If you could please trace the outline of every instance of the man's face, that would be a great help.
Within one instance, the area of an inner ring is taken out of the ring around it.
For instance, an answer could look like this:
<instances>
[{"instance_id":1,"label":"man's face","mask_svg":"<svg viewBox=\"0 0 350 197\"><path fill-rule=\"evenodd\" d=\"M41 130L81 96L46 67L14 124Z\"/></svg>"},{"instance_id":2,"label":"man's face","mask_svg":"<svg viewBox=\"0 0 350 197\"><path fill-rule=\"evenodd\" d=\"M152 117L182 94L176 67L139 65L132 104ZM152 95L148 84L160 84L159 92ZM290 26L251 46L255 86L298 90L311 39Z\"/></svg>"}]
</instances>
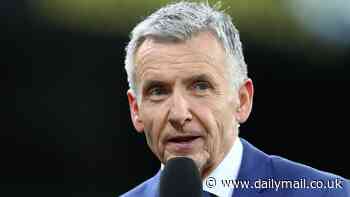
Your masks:
<instances>
[{"instance_id":1,"label":"man's face","mask_svg":"<svg viewBox=\"0 0 350 197\"><path fill-rule=\"evenodd\" d=\"M238 109L242 106L240 91L233 88L228 77L224 50L215 37L210 32L203 32L185 42L162 42L148 37L139 48L135 56L136 67L136 82L138 89L138 100L129 90L128 95L133 123L137 131L145 133L147 142L150 148L164 165L169 158L179 156L185 156L193 159L201 171L203 177L220 163L230 148L236 138L237 130L237 121L244 120L248 117L242 117ZM245 90L246 85L242 85Z\"/></svg>"}]
</instances>

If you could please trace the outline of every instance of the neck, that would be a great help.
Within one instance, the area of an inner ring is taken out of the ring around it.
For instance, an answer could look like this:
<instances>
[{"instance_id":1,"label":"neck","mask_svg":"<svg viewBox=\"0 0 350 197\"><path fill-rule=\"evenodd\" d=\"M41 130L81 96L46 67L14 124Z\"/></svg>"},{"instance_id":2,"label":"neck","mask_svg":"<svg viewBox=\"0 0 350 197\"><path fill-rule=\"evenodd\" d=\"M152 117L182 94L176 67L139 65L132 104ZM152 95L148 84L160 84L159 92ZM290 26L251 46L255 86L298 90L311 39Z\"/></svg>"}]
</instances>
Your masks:
<instances>
[{"instance_id":1,"label":"neck","mask_svg":"<svg viewBox=\"0 0 350 197\"><path fill-rule=\"evenodd\" d=\"M202 168L201 173L202 180L203 180L209 176L211 172L213 172L220 164L224 159L225 157L228 153L232 147L234 143L238 136L234 136L233 140L231 142L228 146L222 153L218 155L217 159L210 161L208 161L207 165L206 165Z\"/></svg>"}]
</instances>

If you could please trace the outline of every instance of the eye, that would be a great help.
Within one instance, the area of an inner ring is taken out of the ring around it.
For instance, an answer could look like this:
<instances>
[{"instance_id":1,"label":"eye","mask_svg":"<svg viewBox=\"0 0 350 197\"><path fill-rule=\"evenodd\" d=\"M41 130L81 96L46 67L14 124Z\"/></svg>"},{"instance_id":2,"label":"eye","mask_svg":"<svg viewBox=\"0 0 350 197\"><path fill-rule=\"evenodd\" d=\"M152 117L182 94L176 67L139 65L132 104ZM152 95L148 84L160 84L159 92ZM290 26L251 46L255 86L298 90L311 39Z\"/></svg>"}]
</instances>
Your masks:
<instances>
[{"instance_id":1,"label":"eye","mask_svg":"<svg viewBox=\"0 0 350 197\"><path fill-rule=\"evenodd\" d=\"M163 100L164 99L165 99L169 92L167 88L163 86L161 86L155 85L157 86L153 86L149 88L146 92L146 96L149 100L154 102Z\"/></svg>"},{"instance_id":2,"label":"eye","mask_svg":"<svg viewBox=\"0 0 350 197\"><path fill-rule=\"evenodd\" d=\"M208 82L204 81L198 81L193 84L193 89L197 91L204 91L209 89L210 88L210 84Z\"/></svg>"},{"instance_id":3,"label":"eye","mask_svg":"<svg viewBox=\"0 0 350 197\"><path fill-rule=\"evenodd\" d=\"M157 86L155 87L153 87L149 89L148 94L151 96L158 96L166 93L165 89L161 87Z\"/></svg>"}]
</instances>

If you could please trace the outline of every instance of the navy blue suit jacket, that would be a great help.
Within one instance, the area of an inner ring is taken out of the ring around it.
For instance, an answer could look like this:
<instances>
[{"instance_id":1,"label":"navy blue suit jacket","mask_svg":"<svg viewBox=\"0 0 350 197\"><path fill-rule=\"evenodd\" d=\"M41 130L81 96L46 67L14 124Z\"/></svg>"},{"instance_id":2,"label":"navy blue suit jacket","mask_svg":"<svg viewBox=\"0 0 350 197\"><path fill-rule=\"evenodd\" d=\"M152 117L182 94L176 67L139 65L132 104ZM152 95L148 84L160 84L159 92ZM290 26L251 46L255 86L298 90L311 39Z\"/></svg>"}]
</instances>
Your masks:
<instances>
[{"instance_id":1,"label":"navy blue suit jacket","mask_svg":"<svg viewBox=\"0 0 350 197\"><path fill-rule=\"evenodd\" d=\"M249 181L249 188L241 187L235 188L233 195L235 197L350 197L350 182L342 177L329 173L317 170L308 166L304 165L276 156L271 156L264 153L256 148L248 142L241 138L243 146L243 155L241 165L237 179L241 181ZM159 197L158 188L160 177L160 171L155 176L147 180L143 183L126 193L121 196L123 197ZM280 181L295 181L306 180L302 182L307 184L292 185L295 187L293 188L280 188L274 187L267 188L267 184L263 185L263 180L266 183L272 183L272 181ZM329 181L329 187L335 186L333 188L303 188L304 186L315 187L327 187ZM341 186L341 188L334 188L338 185L335 184L336 179ZM218 180L216 184L220 184L220 180Z\"/></svg>"}]
</instances>

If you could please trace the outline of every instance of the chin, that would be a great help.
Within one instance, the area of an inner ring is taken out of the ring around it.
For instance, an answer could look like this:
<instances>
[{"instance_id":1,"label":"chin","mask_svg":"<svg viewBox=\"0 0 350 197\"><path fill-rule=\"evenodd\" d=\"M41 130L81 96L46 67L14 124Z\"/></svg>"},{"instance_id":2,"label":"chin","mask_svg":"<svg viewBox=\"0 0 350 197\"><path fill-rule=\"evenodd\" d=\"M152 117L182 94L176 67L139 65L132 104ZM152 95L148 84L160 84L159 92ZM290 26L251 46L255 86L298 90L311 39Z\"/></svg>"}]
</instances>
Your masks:
<instances>
[{"instance_id":1,"label":"chin","mask_svg":"<svg viewBox=\"0 0 350 197\"><path fill-rule=\"evenodd\" d=\"M177 152L171 151L171 152L166 150L164 154L163 155L162 160L161 160L164 165L169 159L177 157L186 157L192 159L195 163L199 169L201 169L205 166L207 166L210 162L210 154L206 151L202 150L198 151L192 151L194 150L187 152Z\"/></svg>"}]
</instances>

